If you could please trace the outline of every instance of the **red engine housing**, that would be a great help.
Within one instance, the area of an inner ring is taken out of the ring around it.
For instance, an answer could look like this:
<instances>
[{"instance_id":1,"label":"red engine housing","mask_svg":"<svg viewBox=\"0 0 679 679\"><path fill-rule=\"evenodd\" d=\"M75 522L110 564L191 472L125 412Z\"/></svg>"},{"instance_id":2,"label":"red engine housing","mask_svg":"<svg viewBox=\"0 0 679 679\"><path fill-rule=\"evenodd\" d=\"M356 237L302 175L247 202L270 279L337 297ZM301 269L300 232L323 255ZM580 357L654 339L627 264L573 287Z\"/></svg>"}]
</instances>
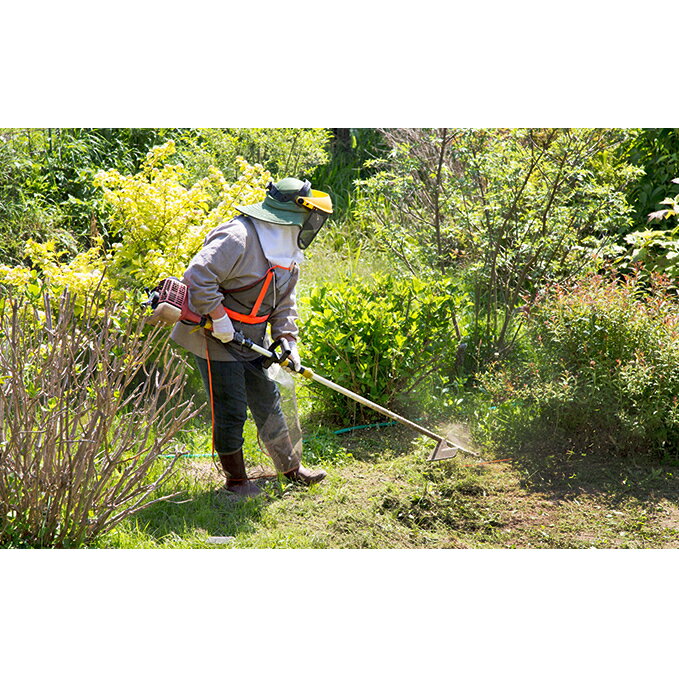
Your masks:
<instances>
[{"instance_id":1,"label":"red engine housing","mask_svg":"<svg viewBox=\"0 0 679 679\"><path fill-rule=\"evenodd\" d=\"M185 321L199 325L203 325L206 319L189 308L188 299L188 289L186 285L176 278L168 278L161 281L151 295L148 303L154 311L147 320L148 324L156 325L161 323L171 325L179 321Z\"/></svg>"}]
</instances>

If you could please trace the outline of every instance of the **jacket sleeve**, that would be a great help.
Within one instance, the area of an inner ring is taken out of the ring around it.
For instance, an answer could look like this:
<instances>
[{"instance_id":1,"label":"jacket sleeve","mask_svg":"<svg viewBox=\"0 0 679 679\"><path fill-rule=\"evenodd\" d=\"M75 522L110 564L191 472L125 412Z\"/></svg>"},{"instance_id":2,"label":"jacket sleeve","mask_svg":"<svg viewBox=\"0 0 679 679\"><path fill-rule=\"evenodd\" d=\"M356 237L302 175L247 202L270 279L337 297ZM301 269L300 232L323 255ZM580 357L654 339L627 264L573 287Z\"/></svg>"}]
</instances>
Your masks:
<instances>
[{"instance_id":1,"label":"jacket sleeve","mask_svg":"<svg viewBox=\"0 0 679 679\"><path fill-rule=\"evenodd\" d=\"M245 251L246 234L243 227L223 225L215 229L209 233L202 248L193 258L184 274L184 281L189 289L189 305L195 312L204 315L209 313L222 303L223 296L219 291L220 284L228 278Z\"/></svg>"},{"instance_id":2,"label":"jacket sleeve","mask_svg":"<svg viewBox=\"0 0 679 679\"><path fill-rule=\"evenodd\" d=\"M276 306L269 319L271 336L274 341L283 336L297 340L299 335L297 325L298 315L296 303L296 287L299 276L299 267L295 266L290 277L283 287L284 292L278 299Z\"/></svg>"}]
</instances>

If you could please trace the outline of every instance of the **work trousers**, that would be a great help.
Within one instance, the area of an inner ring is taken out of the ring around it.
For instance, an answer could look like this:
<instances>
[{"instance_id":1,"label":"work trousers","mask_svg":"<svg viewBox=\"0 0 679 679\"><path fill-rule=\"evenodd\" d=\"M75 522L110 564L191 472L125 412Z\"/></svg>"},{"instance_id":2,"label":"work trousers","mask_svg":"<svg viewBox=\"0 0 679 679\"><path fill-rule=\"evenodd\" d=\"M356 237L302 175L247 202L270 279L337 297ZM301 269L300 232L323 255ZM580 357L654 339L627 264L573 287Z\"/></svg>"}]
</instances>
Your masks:
<instances>
[{"instance_id":1,"label":"work trousers","mask_svg":"<svg viewBox=\"0 0 679 679\"><path fill-rule=\"evenodd\" d=\"M283 471L290 469L290 452L281 450L281 446L286 447L289 440L287 425L282 411L280 395L276 382L271 379L262 367L262 358L251 361L210 361L210 370L209 374L207 360L194 355L209 400L210 397L210 374L212 382L212 395L214 403L214 441L216 452L228 455L243 448L243 430L249 408L257 427L260 438L272 457L276 467Z\"/></svg>"}]
</instances>

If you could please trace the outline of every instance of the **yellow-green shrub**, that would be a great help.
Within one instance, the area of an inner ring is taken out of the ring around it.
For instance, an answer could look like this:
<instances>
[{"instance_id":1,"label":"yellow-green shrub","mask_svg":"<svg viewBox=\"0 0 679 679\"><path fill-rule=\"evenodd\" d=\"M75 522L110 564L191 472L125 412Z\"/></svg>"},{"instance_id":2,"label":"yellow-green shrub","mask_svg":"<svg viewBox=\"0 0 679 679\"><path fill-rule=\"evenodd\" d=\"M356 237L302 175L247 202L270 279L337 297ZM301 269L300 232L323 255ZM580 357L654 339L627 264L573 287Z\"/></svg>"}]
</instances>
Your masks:
<instances>
[{"instance_id":1,"label":"yellow-green shrub","mask_svg":"<svg viewBox=\"0 0 679 679\"><path fill-rule=\"evenodd\" d=\"M0 265L0 292L25 296L34 301L41 300L44 293L48 293L56 300L67 287L74 297L77 310L82 311L81 300L96 289L112 293L112 297L117 301L122 300L122 291L117 295L115 289L110 290L110 283L106 277L106 268L111 258L104 253L100 237L92 248L80 253L68 260L64 260L65 252L59 251L54 240L39 243L29 238L24 247L24 257L30 261L30 266L18 266L12 267Z\"/></svg>"},{"instance_id":2,"label":"yellow-green shrub","mask_svg":"<svg viewBox=\"0 0 679 679\"><path fill-rule=\"evenodd\" d=\"M200 247L207 232L233 215L236 204L258 202L264 198L264 188L271 175L260 165L250 165L242 158L237 159L239 173L237 181L229 185L220 170L210 166L208 175L190 186L186 185L187 172L181 164L171 164L166 161L176 152L175 143L171 141L150 151L139 174L129 176L122 175L116 170L102 171L95 176L95 183L102 188L104 200L111 207L111 228L120 241L114 244L111 266L112 275L123 280L132 279L140 284L149 286L169 275L180 276L193 255Z\"/></svg>"},{"instance_id":3,"label":"yellow-green shrub","mask_svg":"<svg viewBox=\"0 0 679 679\"><path fill-rule=\"evenodd\" d=\"M208 231L235 214L235 205L257 202L263 199L266 184L272 176L260 165L251 165L243 158L237 158L238 178L234 183L227 182L220 170L211 166L208 176L188 186L186 169L180 164L172 164L167 161L176 151L174 141L150 150L140 171L134 175L124 175L116 170L100 171L94 180L110 210L110 229L116 241L108 250L101 238L95 238L92 248L69 259L65 253L58 251L55 241L40 243L30 240L26 244L24 256L31 262L31 267L0 266L0 285L18 290L30 285L38 289L44 285L57 295L66 287L75 293L85 293L99 286L106 290L118 291L154 286L159 280L170 275L181 276L193 255L200 247Z\"/></svg>"}]
</instances>

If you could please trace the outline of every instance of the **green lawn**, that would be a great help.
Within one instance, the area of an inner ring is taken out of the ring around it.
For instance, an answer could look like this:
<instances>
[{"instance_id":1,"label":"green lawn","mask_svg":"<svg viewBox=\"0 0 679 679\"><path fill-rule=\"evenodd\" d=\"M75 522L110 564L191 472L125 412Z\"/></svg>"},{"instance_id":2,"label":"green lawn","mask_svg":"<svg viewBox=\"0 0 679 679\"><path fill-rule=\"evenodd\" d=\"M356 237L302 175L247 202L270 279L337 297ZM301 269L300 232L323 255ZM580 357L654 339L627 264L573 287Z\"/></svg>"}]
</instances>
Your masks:
<instances>
[{"instance_id":1,"label":"green lawn","mask_svg":"<svg viewBox=\"0 0 679 679\"><path fill-rule=\"evenodd\" d=\"M579 454L537 459L523 458L480 464L478 459L466 455L433 464L425 460L434 443L399 426L369 429L341 435L321 434L306 443L309 456L329 471L323 484L307 489L277 478L261 482L265 492L257 498L234 502L217 491L223 482L210 457L187 458L178 464L178 473L164 490L178 494L138 513L94 545L103 548L611 548L675 548L679 546L679 468L617 460L595 460ZM252 444L252 429L248 429L247 459L251 469L265 461ZM209 439L206 432L192 435L194 444L209 450ZM221 544L209 544L209 537L230 538Z\"/></svg>"}]
</instances>

